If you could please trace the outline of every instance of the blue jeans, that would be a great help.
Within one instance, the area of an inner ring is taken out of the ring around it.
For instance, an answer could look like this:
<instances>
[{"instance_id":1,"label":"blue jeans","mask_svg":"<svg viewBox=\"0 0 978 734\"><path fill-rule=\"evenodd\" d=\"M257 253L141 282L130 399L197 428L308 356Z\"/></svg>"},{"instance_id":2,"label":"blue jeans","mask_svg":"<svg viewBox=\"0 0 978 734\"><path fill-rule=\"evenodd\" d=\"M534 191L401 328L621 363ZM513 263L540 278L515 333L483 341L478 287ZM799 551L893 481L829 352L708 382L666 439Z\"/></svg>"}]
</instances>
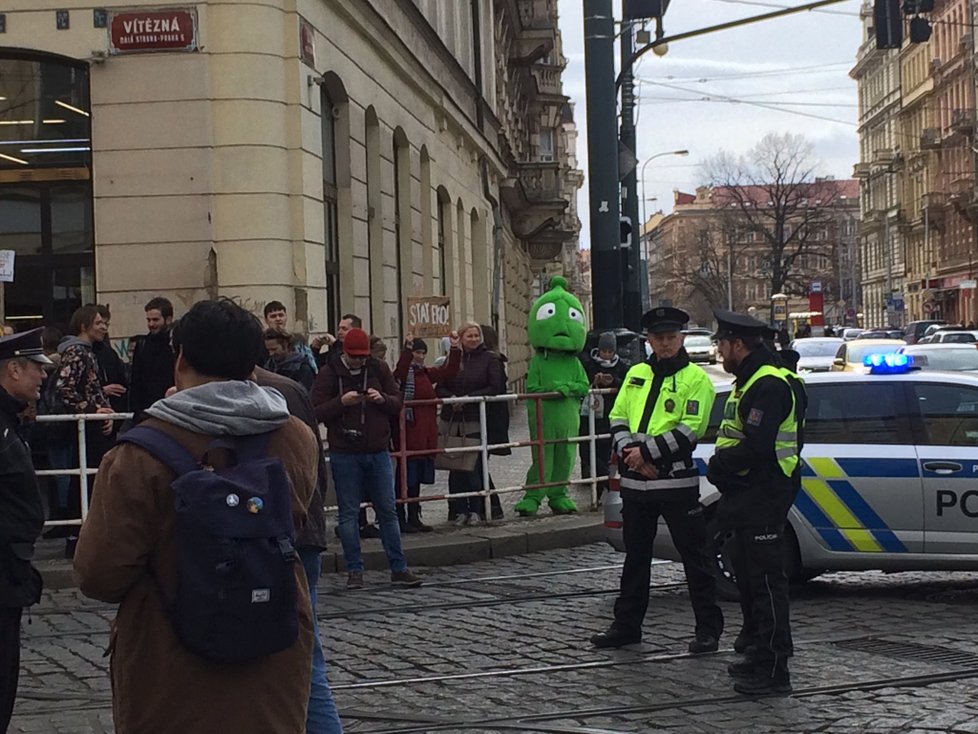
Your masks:
<instances>
[{"instance_id":1,"label":"blue jeans","mask_svg":"<svg viewBox=\"0 0 978 734\"><path fill-rule=\"evenodd\" d=\"M358 517L361 494L371 502L380 526L381 540L392 572L404 572L408 567L402 550L399 525L395 509L394 479L391 458L387 451L367 454L331 452L330 462L339 508L339 534L343 550L347 572L364 571L360 545Z\"/></svg>"},{"instance_id":2,"label":"blue jeans","mask_svg":"<svg viewBox=\"0 0 978 734\"><path fill-rule=\"evenodd\" d=\"M313 649L311 687L307 717L306 734L342 734L342 727L327 677L327 666L325 661L316 613L317 593L317 583L321 570L319 549L299 546L298 551L307 579L313 616L314 645Z\"/></svg>"}]
</instances>

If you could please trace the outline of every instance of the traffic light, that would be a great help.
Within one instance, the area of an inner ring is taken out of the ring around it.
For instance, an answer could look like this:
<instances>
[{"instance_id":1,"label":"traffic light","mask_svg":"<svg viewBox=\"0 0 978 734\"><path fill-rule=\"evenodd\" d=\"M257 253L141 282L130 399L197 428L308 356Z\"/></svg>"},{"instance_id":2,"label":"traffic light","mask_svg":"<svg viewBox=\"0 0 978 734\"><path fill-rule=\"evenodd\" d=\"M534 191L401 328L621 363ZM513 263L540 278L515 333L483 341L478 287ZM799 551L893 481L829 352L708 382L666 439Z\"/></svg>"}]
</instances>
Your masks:
<instances>
[{"instance_id":1,"label":"traffic light","mask_svg":"<svg viewBox=\"0 0 978 734\"><path fill-rule=\"evenodd\" d=\"M935 4L933 0L904 0L903 7L904 14L909 15L916 15L922 13L928 13L933 12Z\"/></svg>"},{"instance_id":2,"label":"traffic light","mask_svg":"<svg viewBox=\"0 0 978 734\"><path fill-rule=\"evenodd\" d=\"M931 25L927 19L919 17L915 17L910 19L909 29L910 35L909 35L911 43L921 43L926 42L930 39L932 31Z\"/></svg>"},{"instance_id":3,"label":"traffic light","mask_svg":"<svg viewBox=\"0 0 978 734\"><path fill-rule=\"evenodd\" d=\"M666 12L668 8L670 0L623 0L623 19L627 21L630 20L639 20L653 18L662 18Z\"/></svg>"},{"instance_id":4,"label":"traffic light","mask_svg":"<svg viewBox=\"0 0 978 734\"><path fill-rule=\"evenodd\" d=\"M877 49L898 49L902 46L903 34L903 17L901 13L900 0L874 0L874 24Z\"/></svg>"}]
</instances>

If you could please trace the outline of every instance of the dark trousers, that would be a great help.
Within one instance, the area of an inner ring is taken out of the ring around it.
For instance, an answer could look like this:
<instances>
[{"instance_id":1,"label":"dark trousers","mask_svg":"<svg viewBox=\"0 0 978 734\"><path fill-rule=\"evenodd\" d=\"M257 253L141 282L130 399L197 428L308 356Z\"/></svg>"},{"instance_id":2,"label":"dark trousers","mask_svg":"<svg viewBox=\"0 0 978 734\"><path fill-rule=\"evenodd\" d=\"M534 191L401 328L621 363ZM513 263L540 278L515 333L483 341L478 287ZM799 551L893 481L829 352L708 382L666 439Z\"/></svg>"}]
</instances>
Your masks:
<instances>
[{"instance_id":1,"label":"dark trousers","mask_svg":"<svg viewBox=\"0 0 978 734\"><path fill-rule=\"evenodd\" d=\"M592 475L590 457L590 440L578 444L581 470L582 479L588 479L594 476L607 476L609 472L609 463L612 451L611 438L595 441L595 471ZM610 432L610 421L606 419L595 419L595 432L599 434ZM588 416L581 416L579 430L579 435L584 436L588 435L589 429ZM597 483L597 495L599 500L608 485L607 480Z\"/></svg>"},{"instance_id":2,"label":"dark trousers","mask_svg":"<svg viewBox=\"0 0 978 734\"><path fill-rule=\"evenodd\" d=\"M648 608L653 544L660 515L665 519L674 543L682 559L691 603L694 611L696 633L719 637L723 629L723 614L716 602L716 580L703 510L696 497L662 502L623 499L623 537L626 554L620 585L620 594L614 606L615 626L628 631L639 631Z\"/></svg>"},{"instance_id":3,"label":"dark trousers","mask_svg":"<svg viewBox=\"0 0 978 734\"><path fill-rule=\"evenodd\" d=\"M480 455L472 472L458 471L449 471L449 490L450 494L478 492L483 490L483 479L482 458ZM449 499L449 521L454 520L459 514L474 513L484 520L484 500L481 496L457 499ZM491 495L491 511L493 519L501 518L503 513L498 495ZM489 478L490 489L495 489L491 474Z\"/></svg>"},{"instance_id":4,"label":"dark trousers","mask_svg":"<svg viewBox=\"0 0 978 734\"><path fill-rule=\"evenodd\" d=\"M726 542L734 543L730 556L739 591L745 630L752 634L756 651L753 658L758 670L773 677L787 674L787 662L791 649L788 579L784 571L784 525L771 527L736 528Z\"/></svg>"},{"instance_id":5,"label":"dark trousers","mask_svg":"<svg viewBox=\"0 0 978 734\"><path fill-rule=\"evenodd\" d=\"M0 608L0 734L6 732L11 718L18 685L20 658L20 631L22 608Z\"/></svg>"}]
</instances>

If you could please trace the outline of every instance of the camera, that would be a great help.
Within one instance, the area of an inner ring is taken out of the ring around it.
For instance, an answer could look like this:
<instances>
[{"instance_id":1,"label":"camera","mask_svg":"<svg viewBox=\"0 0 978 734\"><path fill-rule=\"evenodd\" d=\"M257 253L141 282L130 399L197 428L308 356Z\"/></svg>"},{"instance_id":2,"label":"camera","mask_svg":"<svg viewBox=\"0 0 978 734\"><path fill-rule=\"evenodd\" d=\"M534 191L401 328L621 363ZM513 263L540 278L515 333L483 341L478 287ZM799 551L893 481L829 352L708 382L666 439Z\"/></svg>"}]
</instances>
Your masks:
<instances>
[{"instance_id":1,"label":"camera","mask_svg":"<svg viewBox=\"0 0 978 734\"><path fill-rule=\"evenodd\" d=\"M356 429L343 429L342 434L346 442L350 444L359 444L363 441L364 435L363 431Z\"/></svg>"}]
</instances>

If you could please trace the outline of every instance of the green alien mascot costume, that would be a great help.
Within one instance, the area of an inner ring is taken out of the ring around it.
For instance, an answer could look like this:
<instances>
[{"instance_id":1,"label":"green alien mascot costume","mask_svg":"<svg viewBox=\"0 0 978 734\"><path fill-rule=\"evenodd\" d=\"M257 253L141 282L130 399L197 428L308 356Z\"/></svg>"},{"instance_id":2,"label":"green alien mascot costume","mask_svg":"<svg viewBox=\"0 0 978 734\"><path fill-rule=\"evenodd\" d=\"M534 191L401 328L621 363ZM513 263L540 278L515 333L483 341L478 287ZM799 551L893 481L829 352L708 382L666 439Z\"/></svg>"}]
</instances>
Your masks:
<instances>
[{"instance_id":1,"label":"green alien mascot costume","mask_svg":"<svg viewBox=\"0 0 978 734\"><path fill-rule=\"evenodd\" d=\"M566 290L566 279L555 276L550 283L550 289L533 304L528 319L529 342L536 351L530 362L526 390L531 393L560 393L563 398L541 400L543 437L549 441L572 438L578 435L581 399L589 392L589 381L578 356L586 341L586 328L582 305L577 298ZM527 490L522 500L514 508L522 516L535 515L545 496L554 514L566 514L578 511L574 501L568 496L566 483L571 477L578 449L574 443L547 443L543 449L542 483L555 485L547 488ZM541 484L540 452L533 448L533 463L528 471L526 484ZM532 400L528 404L530 438L537 439L537 402Z\"/></svg>"}]
</instances>

